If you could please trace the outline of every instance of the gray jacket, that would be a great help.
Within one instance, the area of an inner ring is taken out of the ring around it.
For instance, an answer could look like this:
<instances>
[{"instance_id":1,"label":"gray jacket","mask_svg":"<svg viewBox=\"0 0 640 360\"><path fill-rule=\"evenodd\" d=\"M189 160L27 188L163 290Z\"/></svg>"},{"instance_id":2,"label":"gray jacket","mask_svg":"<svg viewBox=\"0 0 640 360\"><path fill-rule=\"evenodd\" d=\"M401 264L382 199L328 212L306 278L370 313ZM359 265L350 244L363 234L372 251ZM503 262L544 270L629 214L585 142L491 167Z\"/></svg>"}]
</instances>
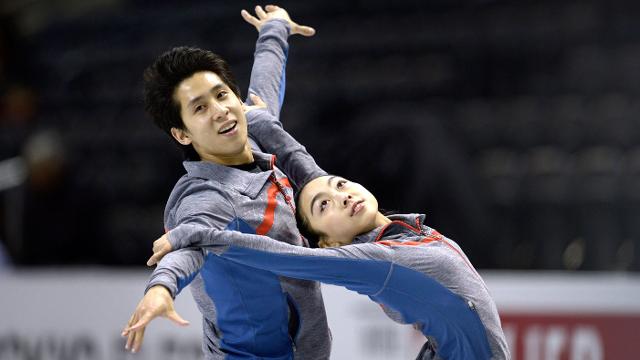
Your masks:
<instances>
[{"instance_id":1,"label":"gray jacket","mask_svg":"<svg viewBox=\"0 0 640 360\"><path fill-rule=\"evenodd\" d=\"M203 350L207 359L327 359L330 352L330 337L319 284L315 282L282 277L268 271L261 271L212 255L201 248L186 248L171 253L161 260L146 286L164 285L174 297L189 284L194 298L203 316ZM294 213L295 207L291 185L284 173L274 165L274 156L260 152L258 143L252 140L254 158L261 171L251 172L203 161L184 162L187 172L176 184L167 203L164 216L166 230L171 230L180 225L195 225L214 230L230 230L270 236L296 246L308 245L297 230ZM267 104L271 115L278 115L284 92L284 70L288 50L287 39L289 28L285 21L275 20L267 23L261 29L256 46L255 59L249 92L258 94ZM310 178L326 174L312 161L307 170ZM260 118L248 118L249 126Z\"/></svg>"}]
</instances>

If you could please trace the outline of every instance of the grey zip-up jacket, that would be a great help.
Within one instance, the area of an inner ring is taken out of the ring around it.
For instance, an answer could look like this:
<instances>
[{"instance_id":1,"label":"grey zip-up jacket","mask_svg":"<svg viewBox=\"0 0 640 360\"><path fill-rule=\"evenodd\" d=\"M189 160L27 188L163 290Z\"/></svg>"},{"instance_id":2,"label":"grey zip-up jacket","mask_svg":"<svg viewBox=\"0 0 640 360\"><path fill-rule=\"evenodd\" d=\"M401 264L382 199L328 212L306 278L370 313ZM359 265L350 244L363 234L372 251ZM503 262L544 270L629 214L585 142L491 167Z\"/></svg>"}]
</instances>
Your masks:
<instances>
[{"instance_id":1,"label":"grey zip-up jacket","mask_svg":"<svg viewBox=\"0 0 640 360\"><path fill-rule=\"evenodd\" d=\"M397 322L415 324L422 333L435 343L437 356L442 359L510 359L509 353L497 310L485 284L457 243L423 224L424 215L414 214L390 215L391 223L358 236L352 244L335 248L315 249L292 246L264 236L249 235L231 231L219 231L189 226L181 226L168 233L173 249L197 245L220 257L281 275L313 280L345 287L364 295L381 304L387 315Z\"/></svg>"},{"instance_id":2,"label":"grey zip-up jacket","mask_svg":"<svg viewBox=\"0 0 640 360\"><path fill-rule=\"evenodd\" d=\"M267 359L274 360L297 359L328 359L330 352L330 337L319 284L315 282L278 276L272 272L259 270L213 255L204 248L192 247L173 252L161 260L147 284L147 289L156 285L166 286L174 297L188 285L203 317L203 349L206 359ZM167 203L164 216L165 228L170 230L182 225L194 225L211 230L230 230L276 238L298 247L308 246L296 227L292 187L284 173L274 165L274 156L260 152L258 143L250 138L255 160L261 171L251 172L203 161L188 161L184 163L187 173L176 184ZM274 20L263 25L257 41L254 64L249 91L258 95L267 103L270 115L278 116L284 93L284 72L288 48L287 39L290 30L286 21ZM306 176L311 178L326 174L308 157ZM301 176L298 180L301 184L308 180ZM254 122L262 119L254 117L247 122Z\"/></svg>"}]
</instances>

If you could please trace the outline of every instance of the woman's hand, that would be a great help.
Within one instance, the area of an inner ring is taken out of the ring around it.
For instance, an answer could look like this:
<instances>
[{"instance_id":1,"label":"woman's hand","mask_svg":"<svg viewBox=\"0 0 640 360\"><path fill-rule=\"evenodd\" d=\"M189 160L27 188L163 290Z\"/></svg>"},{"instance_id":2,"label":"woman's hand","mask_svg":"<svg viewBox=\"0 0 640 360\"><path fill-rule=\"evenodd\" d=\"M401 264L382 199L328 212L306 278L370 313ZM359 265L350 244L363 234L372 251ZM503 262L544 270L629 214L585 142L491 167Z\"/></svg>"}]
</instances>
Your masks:
<instances>
[{"instance_id":1,"label":"woman's hand","mask_svg":"<svg viewBox=\"0 0 640 360\"><path fill-rule=\"evenodd\" d=\"M153 242L153 249L152 247L153 255L148 259L147 264L148 266L152 266L161 260L165 255L173 250L171 245L168 239L168 233L166 233Z\"/></svg>"},{"instance_id":2,"label":"woman's hand","mask_svg":"<svg viewBox=\"0 0 640 360\"><path fill-rule=\"evenodd\" d=\"M245 114L253 110L258 109L266 109L267 107L266 103L258 96L254 94L249 94L250 99L253 103L253 105L248 105L243 103L243 107Z\"/></svg>"}]
</instances>

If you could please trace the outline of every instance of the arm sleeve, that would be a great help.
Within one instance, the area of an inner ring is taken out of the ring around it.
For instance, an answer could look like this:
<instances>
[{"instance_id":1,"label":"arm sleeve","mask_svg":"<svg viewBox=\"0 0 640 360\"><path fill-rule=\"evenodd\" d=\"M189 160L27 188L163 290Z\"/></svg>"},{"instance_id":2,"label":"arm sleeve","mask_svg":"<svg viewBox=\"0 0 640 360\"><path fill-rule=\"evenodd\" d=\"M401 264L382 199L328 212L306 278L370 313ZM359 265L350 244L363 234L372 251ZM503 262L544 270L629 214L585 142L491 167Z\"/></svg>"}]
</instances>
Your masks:
<instances>
[{"instance_id":1,"label":"arm sleeve","mask_svg":"<svg viewBox=\"0 0 640 360\"><path fill-rule=\"evenodd\" d=\"M267 108L270 113L276 117L279 117L282 104L284 100L286 81L285 71L288 52L288 44L287 40L290 33L290 26L286 20L279 19L275 19L265 23L260 30L256 45L254 57L254 63L252 69L249 88L249 92L257 95L267 104ZM247 97L246 104L253 105L252 101Z\"/></svg>"},{"instance_id":2,"label":"arm sleeve","mask_svg":"<svg viewBox=\"0 0 640 360\"><path fill-rule=\"evenodd\" d=\"M198 229L224 229L232 223L235 215L231 204L221 195L213 191L203 191L185 197L176 211L176 229L182 238L188 238L192 236L189 231L194 232ZM145 292L154 285L161 285L167 288L174 297L196 277L204 263L205 253L202 248L184 247L167 255L160 261L150 277Z\"/></svg>"},{"instance_id":3,"label":"arm sleeve","mask_svg":"<svg viewBox=\"0 0 640 360\"><path fill-rule=\"evenodd\" d=\"M296 192L298 192L310 181L321 176L327 175L327 172L318 166L313 158L307 151L305 147L301 144L287 132L283 128L281 122L275 117L262 109L251 110L247 115L249 127L249 131L254 137L259 145L263 150L276 156L276 164L288 177L291 181Z\"/></svg>"},{"instance_id":4,"label":"arm sleeve","mask_svg":"<svg viewBox=\"0 0 640 360\"><path fill-rule=\"evenodd\" d=\"M325 171L318 167L314 160L308 153L304 147L300 144L284 130L279 119L280 112L284 98L286 83L285 73L288 51L288 44L287 40L290 30L288 22L279 18L268 22L261 28L257 42L250 82L249 93L258 94L267 105L267 109L250 111L247 115L249 135L256 142L258 147L263 151L276 155L277 166L281 168L293 183L294 188L297 192L309 181L317 177L326 175ZM246 104L252 104L249 98Z\"/></svg>"},{"instance_id":5,"label":"arm sleeve","mask_svg":"<svg viewBox=\"0 0 640 360\"><path fill-rule=\"evenodd\" d=\"M382 288L392 267L392 254L388 248L369 243L343 246L338 248L314 249L291 245L265 236L243 233L236 231L212 229L196 225L186 224L181 226L180 233L190 235L174 244L184 244L190 242L189 246L203 247L216 255L241 264L272 272L279 275L300 279L311 280L342 286L365 295L375 294ZM173 245L177 237L170 233L169 238Z\"/></svg>"}]
</instances>

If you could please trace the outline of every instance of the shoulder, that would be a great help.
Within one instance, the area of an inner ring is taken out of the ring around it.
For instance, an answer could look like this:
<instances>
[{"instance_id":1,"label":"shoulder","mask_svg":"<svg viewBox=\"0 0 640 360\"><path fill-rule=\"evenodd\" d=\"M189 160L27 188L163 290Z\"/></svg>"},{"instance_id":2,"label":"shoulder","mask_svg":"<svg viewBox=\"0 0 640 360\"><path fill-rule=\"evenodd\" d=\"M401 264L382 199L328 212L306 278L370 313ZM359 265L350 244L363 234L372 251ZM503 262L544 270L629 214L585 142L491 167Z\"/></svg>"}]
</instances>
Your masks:
<instances>
[{"instance_id":1,"label":"shoulder","mask_svg":"<svg viewBox=\"0 0 640 360\"><path fill-rule=\"evenodd\" d=\"M180 223L182 218L193 216L212 216L219 218L230 220L235 216L235 209L232 196L224 185L215 181L194 177L185 176L178 181L174 188L167 203L167 208L170 219L166 219L171 223ZM173 224L167 224L169 227Z\"/></svg>"}]
</instances>

